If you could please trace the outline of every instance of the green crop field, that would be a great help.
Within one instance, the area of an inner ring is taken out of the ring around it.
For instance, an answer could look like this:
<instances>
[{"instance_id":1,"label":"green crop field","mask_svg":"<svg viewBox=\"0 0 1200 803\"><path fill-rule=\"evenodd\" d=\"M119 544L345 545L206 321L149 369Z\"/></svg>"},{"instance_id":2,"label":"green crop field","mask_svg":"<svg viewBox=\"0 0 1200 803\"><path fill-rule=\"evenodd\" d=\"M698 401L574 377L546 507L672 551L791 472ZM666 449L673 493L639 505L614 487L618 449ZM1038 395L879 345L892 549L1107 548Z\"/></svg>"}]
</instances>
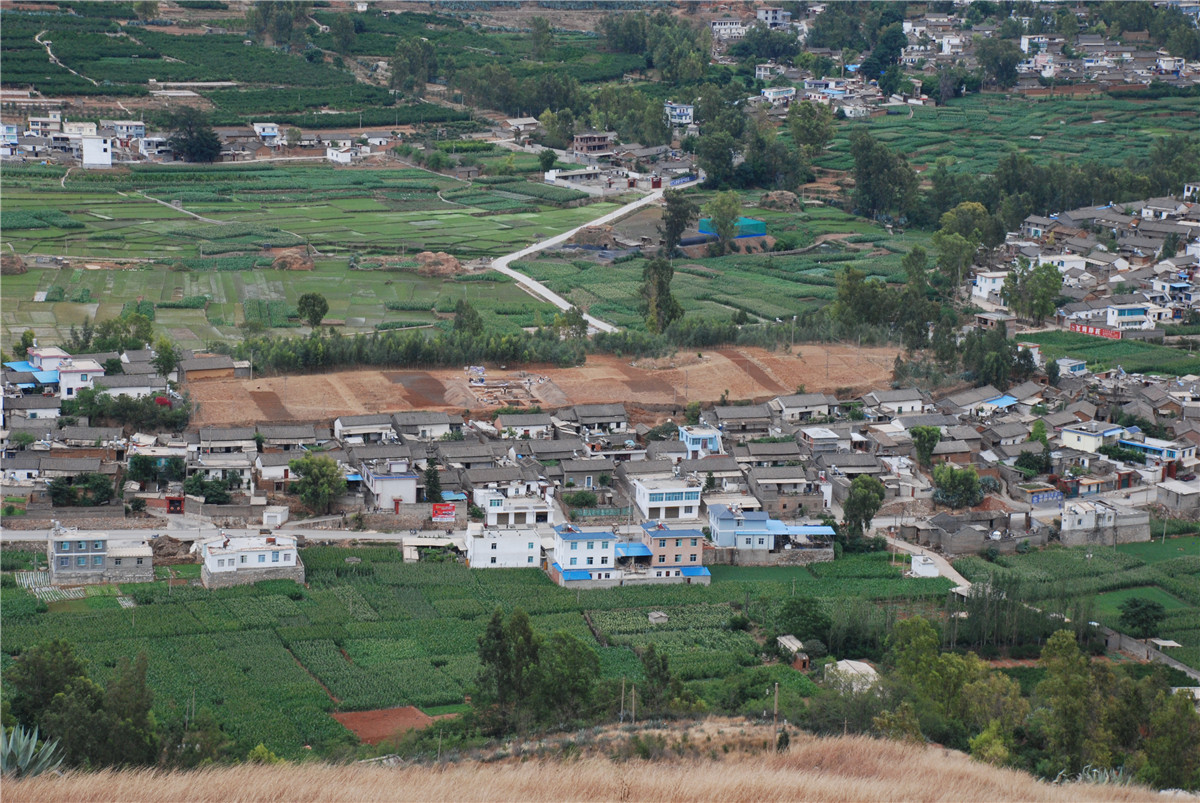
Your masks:
<instances>
[{"instance_id":1,"label":"green crop field","mask_svg":"<svg viewBox=\"0 0 1200 803\"><path fill-rule=\"evenodd\" d=\"M1119 366L1128 373L1179 375L1200 373L1200 354L1177 348L1139 341L1117 341L1068 331L1052 331L1023 334L1020 339L1040 343L1046 360L1070 357L1086 360L1089 370L1107 369Z\"/></svg>"},{"instance_id":2,"label":"green crop field","mask_svg":"<svg viewBox=\"0 0 1200 803\"><path fill-rule=\"evenodd\" d=\"M1126 100L1103 97L1080 99L1029 99L978 94L956 99L945 106L914 107L902 114L873 118L865 123L876 138L907 156L910 164L932 166L938 158L950 157L953 171L992 173L1001 157L1012 151L1024 152L1039 162L1092 160L1116 167L1130 158L1146 157L1155 138L1174 134L1194 134L1200 124L1200 105L1193 99ZM852 169L847 136L850 126L841 126L829 152L815 162L818 166L842 170Z\"/></svg>"},{"instance_id":3,"label":"green crop field","mask_svg":"<svg viewBox=\"0 0 1200 803\"><path fill-rule=\"evenodd\" d=\"M1094 616L1102 623L1115 628L1118 624L1120 603L1130 597L1144 597L1161 602L1168 612L1159 632L1160 637L1174 639L1184 646L1171 651L1173 657L1200 670L1200 552L1197 548L1200 538L1168 538L1165 545L1157 542L1125 545L1118 547L1052 547L1022 556L1001 556L993 565L976 556L955 560L955 567L973 582L986 579L989 574L1019 578L1024 592L1040 604L1053 605L1065 600L1091 597L1095 599Z\"/></svg>"},{"instance_id":4,"label":"green crop field","mask_svg":"<svg viewBox=\"0 0 1200 803\"><path fill-rule=\"evenodd\" d=\"M348 737L329 712L413 705L434 713L458 711L478 672L477 640L494 608L525 608L538 632L566 631L597 646L603 677L641 679L641 666L633 649L652 643L668 654L675 673L698 684L717 682L758 662L759 646L748 633L726 628L736 602L780 602L793 593L830 600L870 599L893 604L943 600L950 581L907 579L881 555L848 556L822 569L786 568L717 572L712 586L652 586L575 592L557 587L539 570L470 570L456 563L403 563L394 547L312 547L303 551L309 589L281 580L211 592L195 586L167 589L165 581L121 588L140 602L135 609L120 609L111 595L89 597L41 614L31 594L19 588L0 589L0 620L4 633L1 661L6 667L16 653L46 639L62 637L76 644L98 680L105 680L120 657L146 652L157 711L167 717L191 702L213 710L236 743L249 749L260 741L282 756L300 758L309 744L318 752ZM649 626L647 615L651 609L668 611L670 619L665 626ZM608 647L601 647L585 619L585 611ZM812 684L789 670L780 681ZM362 563L346 564L349 556L361 557Z\"/></svg>"},{"instance_id":5,"label":"green crop field","mask_svg":"<svg viewBox=\"0 0 1200 803\"><path fill-rule=\"evenodd\" d=\"M236 338L247 321L273 327L300 326L291 314L301 293L320 292L330 301L329 319L345 321L347 331L429 325L464 297L477 307L487 323L503 333L552 321L555 308L532 298L505 277L493 274L480 281L421 276L409 256L422 250L445 251L465 259L500 255L553 235L616 208L612 201L564 209L549 204L577 199L573 190L549 198L542 186L520 180L468 189L465 182L412 169L347 172L325 167L282 168L237 165L226 167L145 168L100 177L65 173L61 169L36 167L6 170L0 184L4 192L4 224L0 245L22 254L73 257L73 268L37 264L26 274L7 277L0 311L5 339L27 329L52 342L62 342L71 326L117 316L127 303L180 305L186 299L207 299L190 308L156 307L155 324L185 348L214 340ZM263 247L293 247L309 245L318 253L312 272L285 272L269 269L275 255ZM131 267L127 270L89 270L89 261L116 260ZM62 287L65 301L34 301L36 293ZM184 212L148 199L181 202ZM352 253L363 270L347 270ZM447 191L452 200L439 199L438 190Z\"/></svg>"},{"instance_id":6,"label":"green crop field","mask_svg":"<svg viewBox=\"0 0 1200 803\"><path fill-rule=\"evenodd\" d=\"M927 243L927 234L913 231L893 236L867 221L828 207L814 206L799 214L760 209L749 210L746 214L766 222L768 235L788 239L799 247L811 245L817 236L829 234L850 235L844 240L829 241L804 254L731 254L718 258L675 259L672 293L687 311L726 319L738 309L768 321L822 306L836 297L836 274L847 265L889 282L903 282L901 259L914 245ZM639 259L603 267L588 261L547 258L521 262L516 267L571 301L588 309L590 313L622 326L640 328L644 326L638 293L645 260Z\"/></svg>"}]
</instances>

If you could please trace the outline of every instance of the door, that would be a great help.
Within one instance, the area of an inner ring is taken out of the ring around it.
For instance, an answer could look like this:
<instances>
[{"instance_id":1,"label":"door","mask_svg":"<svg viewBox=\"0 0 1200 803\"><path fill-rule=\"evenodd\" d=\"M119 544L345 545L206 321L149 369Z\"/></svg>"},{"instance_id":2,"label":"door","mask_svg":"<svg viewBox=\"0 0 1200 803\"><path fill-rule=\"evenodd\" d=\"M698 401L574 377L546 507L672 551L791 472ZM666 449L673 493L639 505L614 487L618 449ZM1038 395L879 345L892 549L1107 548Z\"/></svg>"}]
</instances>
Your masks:
<instances>
[{"instance_id":1,"label":"door","mask_svg":"<svg viewBox=\"0 0 1200 803\"><path fill-rule=\"evenodd\" d=\"M394 502L394 513L399 515L400 509L401 500L397 498L393 500Z\"/></svg>"}]
</instances>

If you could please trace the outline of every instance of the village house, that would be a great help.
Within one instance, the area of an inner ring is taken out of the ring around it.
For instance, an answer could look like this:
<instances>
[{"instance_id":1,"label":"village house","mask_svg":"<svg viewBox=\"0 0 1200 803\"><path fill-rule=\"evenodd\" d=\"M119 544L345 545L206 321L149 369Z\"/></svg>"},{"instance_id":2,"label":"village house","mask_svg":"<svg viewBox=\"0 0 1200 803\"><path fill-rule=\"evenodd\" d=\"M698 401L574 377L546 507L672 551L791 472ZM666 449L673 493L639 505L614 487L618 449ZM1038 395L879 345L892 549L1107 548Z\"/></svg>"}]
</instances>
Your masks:
<instances>
[{"instance_id":1,"label":"village house","mask_svg":"<svg viewBox=\"0 0 1200 803\"><path fill-rule=\"evenodd\" d=\"M653 573L655 578L685 578L688 583L696 582L707 585L711 582L711 573L703 564L704 533L696 529L676 529L657 521L650 521L641 525L643 532L642 542L649 553L648 573ZM621 544L617 544L618 558L621 557Z\"/></svg>"},{"instance_id":2,"label":"village house","mask_svg":"<svg viewBox=\"0 0 1200 803\"><path fill-rule=\"evenodd\" d=\"M764 404L759 405L733 406L716 406L706 415L717 427L725 438L743 441L767 436L771 434L772 418L770 408Z\"/></svg>"},{"instance_id":3,"label":"village house","mask_svg":"<svg viewBox=\"0 0 1200 803\"><path fill-rule=\"evenodd\" d=\"M616 557L615 548L618 538L612 531L604 529L584 529L569 523L555 526L553 562L548 566L548 572L552 580L561 586L600 587L620 584L620 571L615 568ZM592 585L588 581L612 581Z\"/></svg>"},{"instance_id":4,"label":"village house","mask_svg":"<svg viewBox=\"0 0 1200 803\"><path fill-rule=\"evenodd\" d=\"M110 534L101 532L82 532L75 529L67 529L56 522L47 539L47 558L51 585L79 585L109 583L131 583L150 582L154 581L153 550L144 539L114 539Z\"/></svg>"},{"instance_id":5,"label":"village house","mask_svg":"<svg viewBox=\"0 0 1200 803\"><path fill-rule=\"evenodd\" d=\"M279 535L233 537L224 535L199 542L193 546L202 561L201 580L205 588L223 588L260 582L266 580L292 580L303 585L305 578L304 566L298 552L295 536Z\"/></svg>"},{"instance_id":6,"label":"village house","mask_svg":"<svg viewBox=\"0 0 1200 803\"><path fill-rule=\"evenodd\" d=\"M799 394L776 397L767 403L768 407L781 417L783 421L791 423L808 420L812 418L825 418L830 416L832 411L837 409L838 401L835 397L820 393Z\"/></svg>"},{"instance_id":7,"label":"village house","mask_svg":"<svg viewBox=\"0 0 1200 803\"><path fill-rule=\"evenodd\" d=\"M472 502L482 510L488 527L500 527L539 524L554 524L557 507L553 498L554 491L550 483L533 472L515 467L477 468L463 471L463 486L470 489Z\"/></svg>"},{"instance_id":8,"label":"village house","mask_svg":"<svg viewBox=\"0 0 1200 803\"><path fill-rule=\"evenodd\" d=\"M477 569L498 568L526 568L540 566L542 562L541 536L533 529L492 529L473 523L468 526L466 541L466 559L468 567Z\"/></svg>"},{"instance_id":9,"label":"village house","mask_svg":"<svg viewBox=\"0 0 1200 803\"><path fill-rule=\"evenodd\" d=\"M363 443L373 443L396 439L396 432L393 426L393 417L385 413L348 416L340 416L333 421L333 437L344 444Z\"/></svg>"}]
</instances>

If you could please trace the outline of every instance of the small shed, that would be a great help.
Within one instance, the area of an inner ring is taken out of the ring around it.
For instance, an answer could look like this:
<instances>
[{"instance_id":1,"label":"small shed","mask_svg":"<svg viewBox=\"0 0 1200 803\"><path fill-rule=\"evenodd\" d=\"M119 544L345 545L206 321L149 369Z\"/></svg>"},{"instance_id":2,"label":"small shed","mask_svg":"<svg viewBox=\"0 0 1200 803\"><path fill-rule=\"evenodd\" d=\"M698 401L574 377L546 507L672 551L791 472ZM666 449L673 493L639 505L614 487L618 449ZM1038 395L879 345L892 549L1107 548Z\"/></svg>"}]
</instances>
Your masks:
<instances>
[{"instance_id":1,"label":"small shed","mask_svg":"<svg viewBox=\"0 0 1200 803\"><path fill-rule=\"evenodd\" d=\"M777 643L782 654L790 659L791 666L798 671L808 671L810 664L809 656L804 651L802 642L793 635L785 635L777 637Z\"/></svg>"},{"instance_id":2,"label":"small shed","mask_svg":"<svg viewBox=\"0 0 1200 803\"><path fill-rule=\"evenodd\" d=\"M668 615L662 611L653 611L648 614L648 619L651 624L664 624L668 622Z\"/></svg>"},{"instance_id":3,"label":"small shed","mask_svg":"<svg viewBox=\"0 0 1200 803\"><path fill-rule=\"evenodd\" d=\"M289 518L290 511L288 507L283 505L267 506L263 513L263 526L269 528L280 528Z\"/></svg>"},{"instance_id":4,"label":"small shed","mask_svg":"<svg viewBox=\"0 0 1200 803\"><path fill-rule=\"evenodd\" d=\"M939 577L939 572L933 558L927 555L913 555L911 562L911 575L918 578L931 577Z\"/></svg>"},{"instance_id":5,"label":"small shed","mask_svg":"<svg viewBox=\"0 0 1200 803\"><path fill-rule=\"evenodd\" d=\"M878 681L878 672L871 666L861 661L849 660L843 660L826 666L826 676L832 671L839 678L843 680L854 692L864 692L875 686Z\"/></svg>"}]
</instances>

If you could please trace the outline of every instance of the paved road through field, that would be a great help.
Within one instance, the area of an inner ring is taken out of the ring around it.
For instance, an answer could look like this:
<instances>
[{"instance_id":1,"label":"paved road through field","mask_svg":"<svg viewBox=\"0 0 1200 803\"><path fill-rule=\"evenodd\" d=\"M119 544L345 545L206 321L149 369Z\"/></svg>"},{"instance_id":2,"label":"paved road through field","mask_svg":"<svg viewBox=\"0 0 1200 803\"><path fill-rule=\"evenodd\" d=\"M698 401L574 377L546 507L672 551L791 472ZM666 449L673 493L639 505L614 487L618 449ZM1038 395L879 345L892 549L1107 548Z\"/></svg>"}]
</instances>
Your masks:
<instances>
[{"instance_id":1,"label":"paved road through field","mask_svg":"<svg viewBox=\"0 0 1200 803\"><path fill-rule=\"evenodd\" d=\"M665 189L658 189L635 201L563 233L539 242L513 253L496 258L492 263L492 268L512 278L533 294L551 303L565 311L571 308L572 304L539 282L509 267L510 263L551 247L562 244L571 238L583 228L607 224L624 216L635 210L656 202L662 197ZM617 332L618 327L585 314L585 318L590 328L605 332ZM702 179L697 179L669 189L682 189L699 183Z\"/></svg>"}]
</instances>

